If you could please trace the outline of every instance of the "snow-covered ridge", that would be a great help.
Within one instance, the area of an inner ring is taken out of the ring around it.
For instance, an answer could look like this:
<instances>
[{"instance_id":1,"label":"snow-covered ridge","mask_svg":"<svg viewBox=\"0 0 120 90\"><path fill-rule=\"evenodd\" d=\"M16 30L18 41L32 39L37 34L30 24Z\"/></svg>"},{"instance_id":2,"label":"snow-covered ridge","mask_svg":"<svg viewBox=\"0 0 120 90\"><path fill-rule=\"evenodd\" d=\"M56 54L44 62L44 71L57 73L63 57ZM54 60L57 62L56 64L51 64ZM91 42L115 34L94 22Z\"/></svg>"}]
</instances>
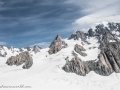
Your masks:
<instances>
[{"instance_id":1,"label":"snow-covered ridge","mask_svg":"<svg viewBox=\"0 0 120 90\"><path fill-rule=\"evenodd\" d=\"M31 53L35 53L40 52L40 48L41 50L42 48L36 45L33 47L19 48L14 48L13 46L9 47L3 46L1 44L0 49L0 57L8 57L6 58L13 56L15 56L22 52L27 51Z\"/></svg>"}]
</instances>

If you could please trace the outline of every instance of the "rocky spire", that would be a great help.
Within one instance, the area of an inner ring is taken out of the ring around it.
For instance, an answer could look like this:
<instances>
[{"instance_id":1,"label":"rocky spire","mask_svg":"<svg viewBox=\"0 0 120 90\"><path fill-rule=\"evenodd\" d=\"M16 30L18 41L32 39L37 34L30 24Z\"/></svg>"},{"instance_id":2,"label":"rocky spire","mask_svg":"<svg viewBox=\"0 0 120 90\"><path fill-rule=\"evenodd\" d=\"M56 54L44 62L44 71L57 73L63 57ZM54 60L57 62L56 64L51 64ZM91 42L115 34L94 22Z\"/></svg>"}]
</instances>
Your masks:
<instances>
[{"instance_id":1,"label":"rocky spire","mask_svg":"<svg viewBox=\"0 0 120 90\"><path fill-rule=\"evenodd\" d=\"M59 35L56 36L56 37L49 47L50 48L48 52L50 53L48 54L52 54L56 53L62 49L62 48L66 48L67 46L67 44L63 41L61 36Z\"/></svg>"},{"instance_id":2,"label":"rocky spire","mask_svg":"<svg viewBox=\"0 0 120 90\"><path fill-rule=\"evenodd\" d=\"M42 48L36 45L33 47L33 52L37 53L40 52L41 49Z\"/></svg>"}]
</instances>

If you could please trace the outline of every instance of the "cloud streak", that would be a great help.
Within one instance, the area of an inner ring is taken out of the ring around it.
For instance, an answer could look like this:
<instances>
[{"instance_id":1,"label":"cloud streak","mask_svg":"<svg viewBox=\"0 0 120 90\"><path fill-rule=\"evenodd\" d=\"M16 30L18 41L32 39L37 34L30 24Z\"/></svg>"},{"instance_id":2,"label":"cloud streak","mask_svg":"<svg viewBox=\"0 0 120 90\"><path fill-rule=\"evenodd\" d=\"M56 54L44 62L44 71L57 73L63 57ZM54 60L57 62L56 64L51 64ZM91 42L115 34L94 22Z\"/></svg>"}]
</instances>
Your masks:
<instances>
[{"instance_id":1,"label":"cloud streak","mask_svg":"<svg viewBox=\"0 0 120 90\"><path fill-rule=\"evenodd\" d=\"M40 42L42 43L37 43L30 46L32 47L36 45L37 45L43 48L49 47L50 43L51 42Z\"/></svg>"},{"instance_id":2,"label":"cloud streak","mask_svg":"<svg viewBox=\"0 0 120 90\"><path fill-rule=\"evenodd\" d=\"M6 45L8 43L4 42L0 42L0 45Z\"/></svg>"}]
</instances>

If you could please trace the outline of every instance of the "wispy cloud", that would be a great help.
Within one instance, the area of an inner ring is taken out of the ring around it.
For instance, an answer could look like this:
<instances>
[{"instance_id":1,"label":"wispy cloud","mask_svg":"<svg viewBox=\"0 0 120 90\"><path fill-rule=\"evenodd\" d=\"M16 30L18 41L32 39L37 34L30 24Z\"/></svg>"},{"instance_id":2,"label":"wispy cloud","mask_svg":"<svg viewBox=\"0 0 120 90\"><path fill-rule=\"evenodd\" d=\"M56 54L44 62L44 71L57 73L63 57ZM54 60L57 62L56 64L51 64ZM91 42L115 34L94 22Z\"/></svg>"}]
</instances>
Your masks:
<instances>
[{"instance_id":1,"label":"wispy cloud","mask_svg":"<svg viewBox=\"0 0 120 90\"><path fill-rule=\"evenodd\" d=\"M103 21L107 21L114 22L112 21L119 22L120 20L120 5L119 0L0 0L0 36L5 38L0 38L2 42L3 41L7 42L7 46L8 44L10 45L22 47L30 45L37 43L42 42L41 45L44 46L48 45L48 44L44 42L51 42L56 35L57 34L59 34L64 37L67 38L67 36L73 32L72 30L80 29L81 30L85 30L94 24L94 23ZM9 38L8 37L8 36L13 36ZM48 37L53 37L51 38Z\"/></svg>"},{"instance_id":2,"label":"wispy cloud","mask_svg":"<svg viewBox=\"0 0 120 90\"><path fill-rule=\"evenodd\" d=\"M77 19L73 22L74 27L79 29L82 30L87 30L87 28L88 28L96 23L104 21L113 22L120 22L120 1L118 0L104 0L106 1L102 0L93 0L91 1L85 0L81 2L81 0L80 1L78 0L74 0L77 2L73 2L73 0L71 0L67 3L73 3L77 5L83 5L81 6L82 8L82 9L80 13L83 13L84 15L84 16Z\"/></svg>"},{"instance_id":3,"label":"wispy cloud","mask_svg":"<svg viewBox=\"0 0 120 90\"><path fill-rule=\"evenodd\" d=\"M40 42L42 43L37 43L30 46L32 47L36 45L37 45L43 48L49 47L50 43L51 42Z\"/></svg>"},{"instance_id":4,"label":"wispy cloud","mask_svg":"<svg viewBox=\"0 0 120 90\"><path fill-rule=\"evenodd\" d=\"M0 45L6 45L8 43L4 42L0 42Z\"/></svg>"}]
</instances>

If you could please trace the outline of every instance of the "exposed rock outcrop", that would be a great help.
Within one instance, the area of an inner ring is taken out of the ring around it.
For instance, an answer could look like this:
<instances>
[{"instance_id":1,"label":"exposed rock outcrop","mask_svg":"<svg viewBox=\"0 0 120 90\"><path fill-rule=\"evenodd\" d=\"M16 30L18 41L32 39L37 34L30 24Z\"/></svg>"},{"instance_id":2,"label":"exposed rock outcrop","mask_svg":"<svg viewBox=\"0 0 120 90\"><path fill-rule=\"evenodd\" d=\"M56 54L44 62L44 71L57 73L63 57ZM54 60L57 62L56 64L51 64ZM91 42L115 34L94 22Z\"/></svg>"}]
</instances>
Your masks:
<instances>
[{"instance_id":1,"label":"exposed rock outcrop","mask_svg":"<svg viewBox=\"0 0 120 90\"><path fill-rule=\"evenodd\" d=\"M81 31L79 31L77 30L76 32L71 35L68 39L72 39L77 40L82 39L80 40L85 41L87 39L86 34Z\"/></svg>"},{"instance_id":2,"label":"exposed rock outcrop","mask_svg":"<svg viewBox=\"0 0 120 90\"><path fill-rule=\"evenodd\" d=\"M71 72L75 73L79 75L85 76L87 74L91 71L93 71L97 73L98 74L105 76L107 76L113 73L113 72L120 73L120 43L116 42L110 42L112 43L108 43L107 46L102 49L101 52L98 57L99 60L97 61L93 60L89 61L83 61L79 58L77 56L72 59L71 61L67 60L66 63L63 68L66 72Z\"/></svg>"},{"instance_id":3,"label":"exposed rock outcrop","mask_svg":"<svg viewBox=\"0 0 120 90\"><path fill-rule=\"evenodd\" d=\"M82 51L86 51L83 46L77 44L74 46L74 50L82 56L87 56L87 54Z\"/></svg>"},{"instance_id":4,"label":"exposed rock outcrop","mask_svg":"<svg viewBox=\"0 0 120 90\"><path fill-rule=\"evenodd\" d=\"M86 74L85 70L83 69L85 69L85 65L83 61L79 58L78 58L76 55L74 59L73 57L71 61L67 60L66 59L66 63L64 67L62 68L67 72L71 72L75 73L79 75L85 76Z\"/></svg>"},{"instance_id":5,"label":"exposed rock outcrop","mask_svg":"<svg viewBox=\"0 0 120 90\"><path fill-rule=\"evenodd\" d=\"M66 45L65 41L63 41L60 35L57 35L55 39L51 44L49 47L50 48L48 52L50 53L48 54L53 54L58 52L62 49L67 47L67 43Z\"/></svg>"},{"instance_id":6,"label":"exposed rock outcrop","mask_svg":"<svg viewBox=\"0 0 120 90\"><path fill-rule=\"evenodd\" d=\"M30 46L26 47L27 51L31 51L32 50Z\"/></svg>"},{"instance_id":7,"label":"exposed rock outcrop","mask_svg":"<svg viewBox=\"0 0 120 90\"><path fill-rule=\"evenodd\" d=\"M10 66L14 65L18 65L16 66L23 64L24 62L23 69L28 69L32 66L33 62L33 60L29 52L25 51L27 52L23 52L18 55L14 56L12 56L8 59L6 63L8 65L12 65Z\"/></svg>"},{"instance_id":8,"label":"exposed rock outcrop","mask_svg":"<svg viewBox=\"0 0 120 90\"><path fill-rule=\"evenodd\" d=\"M36 45L33 47L33 51L36 53L40 52L41 49L42 48Z\"/></svg>"}]
</instances>

